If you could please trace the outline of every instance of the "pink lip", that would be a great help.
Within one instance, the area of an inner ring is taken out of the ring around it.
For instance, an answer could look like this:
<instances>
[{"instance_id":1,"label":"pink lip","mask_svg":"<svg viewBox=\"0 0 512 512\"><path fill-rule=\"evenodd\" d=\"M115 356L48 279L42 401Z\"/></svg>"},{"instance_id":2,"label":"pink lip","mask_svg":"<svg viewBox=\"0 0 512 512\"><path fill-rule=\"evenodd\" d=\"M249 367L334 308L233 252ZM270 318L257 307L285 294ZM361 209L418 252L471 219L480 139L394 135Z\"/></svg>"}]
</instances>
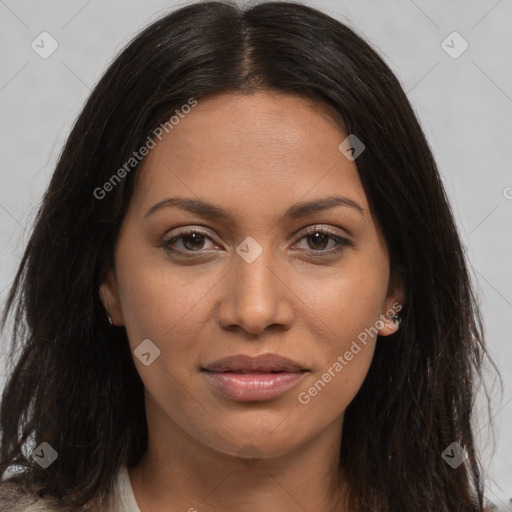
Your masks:
<instances>
[{"instance_id":1,"label":"pink lip","mask_svg":"<svg viewBox=\"0 0 512 512\"><path fill-rule=\"evenodd\" d=\"M224 358L214 362L202 369L209 382L218 390L230 398L239 401L262 401L272 399L282 394L296 384L303 376L307 370L297 363L287 358L273 354L267 354L256 357L241 355Z\"/></svg>"}]
</instances>

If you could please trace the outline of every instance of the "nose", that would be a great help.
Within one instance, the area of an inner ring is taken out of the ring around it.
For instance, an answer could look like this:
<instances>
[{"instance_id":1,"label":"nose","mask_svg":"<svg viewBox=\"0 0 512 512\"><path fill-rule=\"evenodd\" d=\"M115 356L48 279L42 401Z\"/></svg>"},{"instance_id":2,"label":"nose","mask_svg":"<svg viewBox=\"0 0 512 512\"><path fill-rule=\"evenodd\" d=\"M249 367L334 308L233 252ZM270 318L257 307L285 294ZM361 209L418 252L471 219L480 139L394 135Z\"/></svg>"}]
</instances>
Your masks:
<instances>
[{"instance_id":1,"label":"nose","mask_svg":"<svg viewBox=\"0 0 512 512\"><path fill-rule=\"evenodd\" d=\"M270 249L264 249L260 255L253 261L249 262L237 254L234 257L234 268L227 274L221 302L218 311L218 321L222 328L229 330L241 329L253 335L260 334L270 328L286 330L290 328L294 316L293 300L295 296L291 290L283 264L279 264Z\"/></svg>"}]
</instances>

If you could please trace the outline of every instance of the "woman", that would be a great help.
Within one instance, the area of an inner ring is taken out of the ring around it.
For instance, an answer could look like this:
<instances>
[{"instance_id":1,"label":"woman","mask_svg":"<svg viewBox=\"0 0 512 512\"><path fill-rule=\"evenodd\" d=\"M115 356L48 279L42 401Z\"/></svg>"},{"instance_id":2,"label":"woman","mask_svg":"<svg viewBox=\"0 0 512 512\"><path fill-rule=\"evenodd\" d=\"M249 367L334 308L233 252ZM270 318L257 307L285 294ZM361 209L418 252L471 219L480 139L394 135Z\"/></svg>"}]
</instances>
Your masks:
<instances>
[{"instance_id":1,"label":"woman","mask_svg":"<svg viewBox=\"0 0 512 512\"><path fill-rule=\"evenodd\" d=\"M115 511L312 510L346 511L483 511L483 485L471 427L474 387L486 353L464 253L432 154L400 84L381 58L352 30L317 10L299 4L274 2L243 9L222 1L189 5L156 21L133 40L113 62L89 98L64 147L7 302L3 325L11 312L15 320L13 348L21 350L3 396L1 413L2 455L0 463L4 509Z\"/></svg>"}]
</instances>

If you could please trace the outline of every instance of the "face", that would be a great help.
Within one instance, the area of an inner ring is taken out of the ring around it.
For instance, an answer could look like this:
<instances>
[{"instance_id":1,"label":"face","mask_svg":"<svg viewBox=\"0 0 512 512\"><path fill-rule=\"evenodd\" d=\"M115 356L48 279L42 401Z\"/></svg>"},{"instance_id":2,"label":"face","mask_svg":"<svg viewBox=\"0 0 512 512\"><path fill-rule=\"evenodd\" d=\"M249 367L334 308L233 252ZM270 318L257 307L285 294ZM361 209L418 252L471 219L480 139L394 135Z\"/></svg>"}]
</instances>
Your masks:
<instances>
[{"instance_id":1,"label":"face","mask_svg":"<svg viewBox=\"0 0 512 512\"><path fill-rule=\"evenodd\" d=\"M115 256L115 268L101 284L100 295L115 324L125 326L136 366L146 390L146 409L149 427L185 432L194 442L228 455L240 454L249 444L263 457L280 456L305 444L330 427L341 433L344 411L357 393L369 369L376 341L375 331L385 337L397 329L386 315L402 297L400 286L391 286L388 252L371 213L355 164L337 149L346 136L341 123L322 106L297 97L259 92L251 95L222 94L203 99L149 152L140 171L139 181L120 231Z\"/></svg>"}]
</instances>

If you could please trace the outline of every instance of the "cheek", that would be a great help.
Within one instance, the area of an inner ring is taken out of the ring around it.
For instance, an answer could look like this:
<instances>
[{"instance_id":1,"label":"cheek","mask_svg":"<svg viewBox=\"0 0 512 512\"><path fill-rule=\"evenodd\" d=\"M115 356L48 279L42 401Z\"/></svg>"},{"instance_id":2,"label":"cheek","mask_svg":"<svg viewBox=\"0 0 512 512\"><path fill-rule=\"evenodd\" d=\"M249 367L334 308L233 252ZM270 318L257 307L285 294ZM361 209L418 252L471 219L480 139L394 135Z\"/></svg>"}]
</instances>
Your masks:
<instances>
[{"instance_id":1,"label":"cheek","mask_svg":"<svg viewBox=\"0 0 512 512\"><path fill-rule=\"evenodd\" d=\"M192 267L173 267L163 256L155 258L155 252L135 257L121 246L117 263L117 269L123 318L132 349L144 339L149 338L164 352L172 340L174 357L181 352L180 344L191 348L190 341L200 329L206 318L211 318L205 311L207 294L215 287L218 277Z\"/></svg>"},{"instance_id":2,"label":"cheek","mask_svg":"<svg viewBox=\"0 0 512 512\"><path fill-rule=\"evenodd\" d=\"M323 292L315 295L310 295L307 303L311 331L322 334L316 336L315 350L319 365L300 389L297 398L299 403L309 408L313 417L327 413L332 419L343 412L358 392L366 376L372 361L383 307L387 292L387 267L380 262L371 262L367 260L359 265L353 265L334 282L323 288Z\"/></svg>"},{"instance_id":3,"label":"cheek","mask_svg":"<svg viewBox=\"0 0 512 512\"><path fill-rule=\"evenodd\" d=\"M306 279L307 287L302 290L302 299L305 304L305 311L310 310L309 318L313 323L316 319L318 327L322 329L322 336L318 338L318 342L322 343L327 351L333 350L340 351L366 329L374 326L382 314L387 294L388 276L388 270L385 259L381 259L355 254L337 274L334 278L314 280L310 278Z\"/></svg>"},{"instance_id":4,"label":"cheek","mask_svg":"<svg viewBox=\"0 0 512 512\"><path fill-rule=\"evenodd\" d=\"M297 393L296 400L311 425L327 425L334 421L341 416L357 394L365 379L372 361L376 343L375 324L374 317L380 313L376 300L370 309L367 303L364 308L355 302L345 303L346 307L332 311L330 326L331 336L327 338L318 338L315 356L320 363L304 382Z\"/></svg>"},{"instance_id":5,"label":"cheek","mask_svg":"<svg viewBox=\"0 0 512 512\"><path fill-rule=\"evenodd\" d=\"M194 395L191 391L191 375L195 369L194 362L199 360L201 331L206 319L212 316L206 314L204 297L215 284L215 280L206 277L194 278L192 269L174 269L162 258L163 263L158 263L154 255L135 255L120 244L117 271L123 318L135 365L146 390L146 403L154 415L174 418L183 428L199 437L201 429L199 420L204 416L204 407L200 401L194 399ZM147 365L136 354L150 352L150 361ZM144 341L149 339L156 348ZM143 346L150 347L142 351L138 348ZM187 411L177 415L176 411Z\"/></svg>"}]
</instances>

